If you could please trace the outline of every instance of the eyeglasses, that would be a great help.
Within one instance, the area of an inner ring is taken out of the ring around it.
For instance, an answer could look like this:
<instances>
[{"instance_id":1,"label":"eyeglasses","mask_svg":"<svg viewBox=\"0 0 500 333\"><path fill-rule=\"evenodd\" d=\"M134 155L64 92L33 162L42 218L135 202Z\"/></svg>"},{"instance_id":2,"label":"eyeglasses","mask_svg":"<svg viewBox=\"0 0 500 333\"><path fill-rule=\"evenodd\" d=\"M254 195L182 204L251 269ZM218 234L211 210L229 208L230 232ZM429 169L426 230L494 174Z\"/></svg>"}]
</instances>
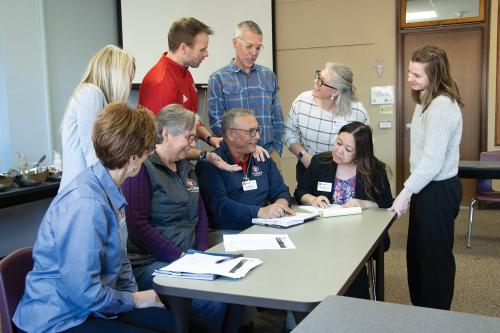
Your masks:
<instances>
[{"instance_id":1,"label":"eyeglasses","mask_svg":"<svg viewBox=\"0 0 500 333\"><path fill-rule=\"evenodd\" d=\"M318 87L318 88L322 86L323 85L332 89L336 90L338 89L325 83L322 77L321 76L321 72L320 70L316 70L315 80L314 78L314 80Z\"/></svg>"},{"instance_id":2,"label":"eyeglasses","mask_svg":"<svg viewBox=\"0 0 500 333\"><path fill-rule=\"evenodd\" d=\"M196 141L199 137L197 135L190 133L186 134L184 136L187 140L189 144L190 144Z\"/></svg>"},{"instance_id":3,"label":"eyeglasses","mask_svg":"<svg viewBox=\"0 0 500 333\"><path fill-rule=\"evenodd\" d=\"M253 128L246 130L247 129L230 128L231 130L235 130L247 132L250 136L251 137L255 137L257 133L261 134L261 130L262 131L260 127L256 127L258 128Z\"/></svg>"},{"instance_id":4,"label":"eyeglasses","mask_svg":"<svg viewBox=\"0 0 500 333\"><path fill-rule=\"evenodd\" d=\"M236 39L240 42L241 42L246 49L248 51L252 51L250 50L255 49L256 53L258 53L262 50L264 49L264 45L260 44L256 45L249 43L244 42L244 41L239 38Z\"/></svg>"}]
</instances>

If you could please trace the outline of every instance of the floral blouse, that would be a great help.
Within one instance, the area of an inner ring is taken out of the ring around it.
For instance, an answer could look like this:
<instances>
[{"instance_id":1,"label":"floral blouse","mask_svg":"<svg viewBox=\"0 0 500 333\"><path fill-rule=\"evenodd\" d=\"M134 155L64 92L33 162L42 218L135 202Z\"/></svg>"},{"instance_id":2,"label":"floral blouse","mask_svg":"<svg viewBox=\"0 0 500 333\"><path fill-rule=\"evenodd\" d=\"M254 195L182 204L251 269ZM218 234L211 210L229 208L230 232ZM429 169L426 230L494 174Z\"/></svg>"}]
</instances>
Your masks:
<instances>
[{"instance_id":1,"label":"floral blouse","mask_svg":"<svg viewBox=\"0 0 500 333\"><path fill-rule=\"evenodd\" d=\"M346 180L343 180L336 177L335 178L333 196L333 203L335 204L342 205L346 203L350 199L355 197L356 176L353 177Z\"/></svg>"}]
</instances>

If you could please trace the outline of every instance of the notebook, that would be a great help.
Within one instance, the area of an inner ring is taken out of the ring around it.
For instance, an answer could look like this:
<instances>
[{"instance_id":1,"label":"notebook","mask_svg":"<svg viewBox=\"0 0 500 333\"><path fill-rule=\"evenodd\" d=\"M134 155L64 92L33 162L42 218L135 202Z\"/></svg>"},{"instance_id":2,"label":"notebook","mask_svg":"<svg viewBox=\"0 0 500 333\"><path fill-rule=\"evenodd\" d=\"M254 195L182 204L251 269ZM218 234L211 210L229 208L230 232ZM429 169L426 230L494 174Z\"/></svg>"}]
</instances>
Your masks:
<instances>
[{"instance_id":1,"label":"notebook","mask_svg":"<svg viewBox=\"0 0 500 333\"><path fill-rule=\"evenodd\" d=\"M339 205L335 204L331 204L329 208L321 208L310 206L299 206L297 207L308 212L318 214L323 217L329 217L349 215L358 214L362 213L361 207L343 207Z\"/></svg>"},{"instance_id":2,"label":"notebook","mask_svg":"<svg viewBox=\"0 0 500 333\"><path fill-rule=\"evenodd\" d=\"M252 223L254 224L273 227L280 228L287 228L292 227L313 219L319 215L318 213L310 212L306 213L300 212L296 212L296 215L289 215L279 218L272 218L268 219L260 218L253 218Z\"/></svg>"}]
</instances>

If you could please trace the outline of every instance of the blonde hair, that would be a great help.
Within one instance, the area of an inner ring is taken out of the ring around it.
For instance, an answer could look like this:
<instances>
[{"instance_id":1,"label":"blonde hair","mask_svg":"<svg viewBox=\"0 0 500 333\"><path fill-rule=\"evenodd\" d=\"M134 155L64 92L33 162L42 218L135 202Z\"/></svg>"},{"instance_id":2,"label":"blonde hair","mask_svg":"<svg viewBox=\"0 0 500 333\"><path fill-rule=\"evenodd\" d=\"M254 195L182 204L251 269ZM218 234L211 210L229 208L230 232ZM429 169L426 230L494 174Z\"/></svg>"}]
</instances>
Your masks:
<instances>
[{"instance_id":1,"label":"blonde hair","mask_svg":"<svg viewBox=\"0 0 500 333\"><path fill-rule=\"evenodd\" d=\"M103 93L106 99L107 103L118 102L125 102L129 99L131 81L135 70L135 62L133 56L119 47L112 45L107 45L96 53L90 61L80 83L75 90L75 93L83 84L92 84L98 87Z\"/></svg>"},{"instance_id":2,"label":"blonde hair","mask_svg":"<svg viewBox=\"0 0 500 333\"><path fill-rule=\"evenodd\" d=\"M336 104L337 106L337 112L341 115L346 115L352 112L351 102L357 102L356 89L353 83L353 72L347 65L330 62L325 64L325 67L328 71L331 77L332 85L341 93L337 98Z\"/></svg>"}]
</instances>

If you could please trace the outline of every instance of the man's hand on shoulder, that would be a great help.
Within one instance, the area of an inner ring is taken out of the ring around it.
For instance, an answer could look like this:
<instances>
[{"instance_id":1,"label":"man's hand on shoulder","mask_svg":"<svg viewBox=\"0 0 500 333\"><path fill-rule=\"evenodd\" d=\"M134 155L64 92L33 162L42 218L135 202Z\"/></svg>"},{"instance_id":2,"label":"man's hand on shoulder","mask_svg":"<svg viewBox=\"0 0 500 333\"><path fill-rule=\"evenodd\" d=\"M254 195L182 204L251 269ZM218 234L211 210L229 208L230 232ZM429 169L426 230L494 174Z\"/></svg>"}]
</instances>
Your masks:
<instances>
[{"instance_id":1,"label":"man's hand on shoulder","mask_svg":"<svg viewBox=\"0 0 500 333\"><path fill-rule=\"evenodd\" d=\"M233 172L242 170L242 169L239 165L233 164L235 165L230 165L216 154L216 153L212 152L208 152L206 156L206 160L213 165L222 170Z\"/></svg>"}]
</instances>

